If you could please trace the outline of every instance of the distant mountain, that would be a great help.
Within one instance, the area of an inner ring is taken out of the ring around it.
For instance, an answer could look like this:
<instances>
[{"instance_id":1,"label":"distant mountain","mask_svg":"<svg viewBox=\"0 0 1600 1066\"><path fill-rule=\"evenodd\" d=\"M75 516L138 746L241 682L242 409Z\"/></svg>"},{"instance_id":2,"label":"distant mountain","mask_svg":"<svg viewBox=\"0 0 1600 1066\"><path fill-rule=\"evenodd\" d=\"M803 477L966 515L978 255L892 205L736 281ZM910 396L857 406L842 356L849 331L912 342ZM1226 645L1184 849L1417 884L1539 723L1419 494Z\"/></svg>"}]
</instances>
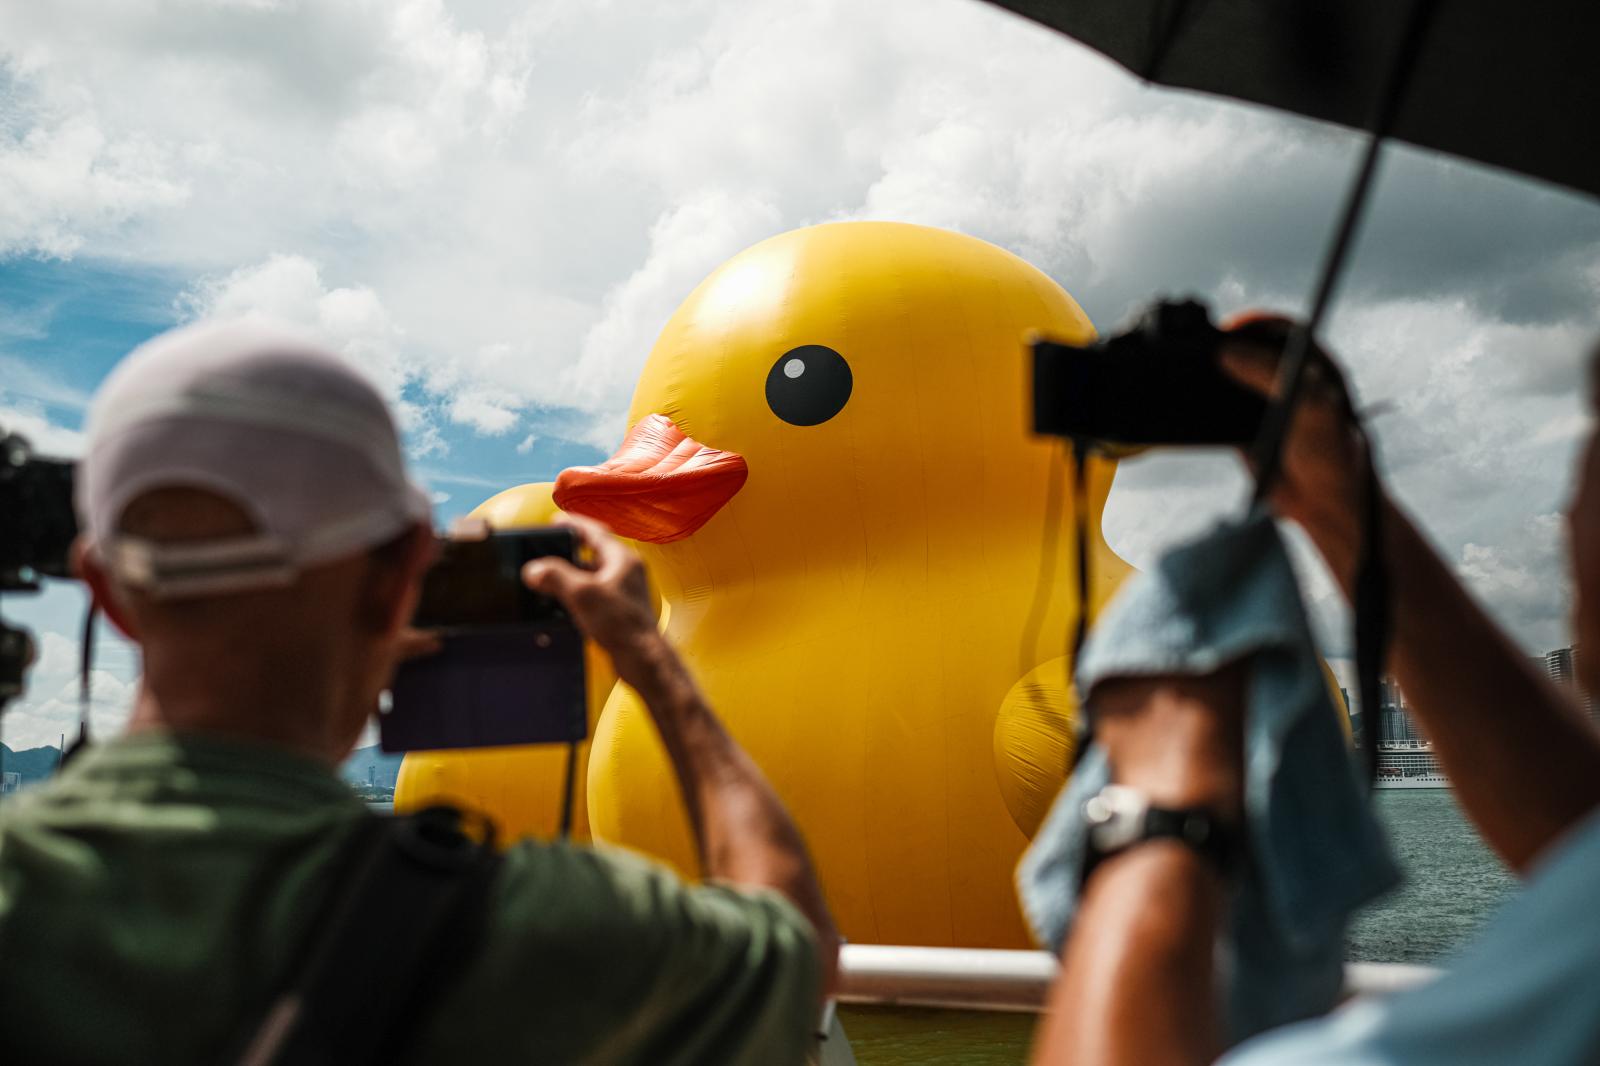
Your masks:
<instances>
[{"instance_id":1,"label":"distant mountain","mask_svg":"<svg viewBox=\"0 0 1600 1066\"><path fill-rule=\"evenodd\" d=\"M383 753L376 744L353 752L340 769L341 778L353 784L366 784L369 780L369 767L372 772L371 781L381 788L394 789L403 756ZM55 747L43 747L16 751L0 742L4 771L20 773L24 785L44 780L53 774L59 764L60 752Z\"/></svg>"},{"instance_id":2,"label":"distant mountain","mask_svg":"<svg viewBox=\"0 0 1600 1066\"><path fill-rule=\"evenodd\" d=\"M59 763L60 753L58 749L53 747L41 747L16 751L0 742L0 756L3 756L3 770L7 772L16 772L20 774L24 785L44 780L53 774Z\"/></svg>"},{"instance_id":3,"label":"distant mountain","mask_svg":"<svg viewBox=\"0 0 1600 1066\"><path fill-rule=\"evenodd\" d=\"M341 766L340 773L344 780L353 784L366 784L369 780L369 769L373 770L371 781L381 788L394 789L403 755L383 753L377 744L368 747L357 749Z\"/></svg>"}]
</instances>

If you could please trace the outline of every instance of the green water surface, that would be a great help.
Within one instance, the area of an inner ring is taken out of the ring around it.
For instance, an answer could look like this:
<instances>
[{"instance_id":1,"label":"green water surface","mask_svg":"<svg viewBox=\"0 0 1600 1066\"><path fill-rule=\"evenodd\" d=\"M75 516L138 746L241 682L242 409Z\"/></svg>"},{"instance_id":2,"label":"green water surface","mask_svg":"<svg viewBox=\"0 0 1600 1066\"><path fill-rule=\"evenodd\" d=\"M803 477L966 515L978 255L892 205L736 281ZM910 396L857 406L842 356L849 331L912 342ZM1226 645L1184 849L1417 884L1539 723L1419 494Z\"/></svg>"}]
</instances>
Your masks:
<instances>
[{"instance_id":1,"label":"green water surface","mask_svg":"<svg viewBox=\"0 0 1600 1066\"><path fill-rule=\"evenodd\" d=\"M842 1007L840 1016L859 1066L958 1066L1012 1066L1026 1062L1036 1018L1033 1014L932 1010L898 1007Z\"/></svg>"}]
</instances>

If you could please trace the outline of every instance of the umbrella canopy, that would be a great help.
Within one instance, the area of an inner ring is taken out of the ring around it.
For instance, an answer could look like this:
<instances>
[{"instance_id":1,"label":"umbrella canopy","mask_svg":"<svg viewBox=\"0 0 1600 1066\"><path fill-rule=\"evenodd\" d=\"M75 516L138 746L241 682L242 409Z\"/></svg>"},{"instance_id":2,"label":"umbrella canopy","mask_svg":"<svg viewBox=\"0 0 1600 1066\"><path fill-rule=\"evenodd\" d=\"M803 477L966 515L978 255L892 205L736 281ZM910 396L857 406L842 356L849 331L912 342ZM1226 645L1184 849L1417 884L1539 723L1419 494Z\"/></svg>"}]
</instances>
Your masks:
<instances>
[{"instance_id":1,"label":"umbrella canopy","mask_svg":"<svg viewBox=\"0 0 1600 1066\"><path fill-rule=\"evenodd\" d=\"M1354 127L1371 128L1402 45L1414 5L1396 0L990 0L1092 46L1147 80L1224 95ZM1393 138L1537 177L1600 196L1600 5L1595 0L1438 0L1410 64L1409 82L1387 132Z\"/></svg>"}]
</instances>

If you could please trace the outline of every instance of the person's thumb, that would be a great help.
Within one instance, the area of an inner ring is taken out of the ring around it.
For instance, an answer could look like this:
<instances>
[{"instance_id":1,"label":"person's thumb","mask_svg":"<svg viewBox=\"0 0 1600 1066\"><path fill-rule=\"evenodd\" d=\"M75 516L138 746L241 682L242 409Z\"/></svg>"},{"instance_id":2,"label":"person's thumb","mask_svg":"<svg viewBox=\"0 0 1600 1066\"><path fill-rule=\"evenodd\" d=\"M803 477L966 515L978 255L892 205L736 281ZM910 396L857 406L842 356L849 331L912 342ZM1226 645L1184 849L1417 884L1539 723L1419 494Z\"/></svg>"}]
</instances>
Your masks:
<instances>
[{"instance_id":1,"label":"person's thumb","mask_svg":"<svg viewBox=\"0 0 1600 1066\"><path fill-rule=\"evenodd\" d=\"M1224 373L1238 383L1258 393L1270 396L1274 389L1277 373L1277 359L1275 355L1256 348L1229 344L1226 340L1219 353L1218 362Z\"/></svg>"},{"instance_id":2,"label":"person's thumb","mask_svg":"<svg viewBox=\"0 0 1600 1066\"><path fill-rule=\"evenodd\" d=\"M522 581L530 589L541 594L564 600L582 574L580 570L566 560L554 557L546 557L532 560L525 564L521 572Z\"/></svg>"},{"instance_id":3,"label":"person's thumb","mask_svg":"<svg viewBox=\"0 0 1600 1066\"><path fill-rule=\"evenodd\" d=\"M1257 310L1251 310L1231 316L1221 324L1223 336L1219 353L1219 362L1225 373L1239 383L1259 393L1270 395L1275 387L1279 363L1285 342L1294 325L1293 320L1285 316Z\"/></svg>"}]
</instances>

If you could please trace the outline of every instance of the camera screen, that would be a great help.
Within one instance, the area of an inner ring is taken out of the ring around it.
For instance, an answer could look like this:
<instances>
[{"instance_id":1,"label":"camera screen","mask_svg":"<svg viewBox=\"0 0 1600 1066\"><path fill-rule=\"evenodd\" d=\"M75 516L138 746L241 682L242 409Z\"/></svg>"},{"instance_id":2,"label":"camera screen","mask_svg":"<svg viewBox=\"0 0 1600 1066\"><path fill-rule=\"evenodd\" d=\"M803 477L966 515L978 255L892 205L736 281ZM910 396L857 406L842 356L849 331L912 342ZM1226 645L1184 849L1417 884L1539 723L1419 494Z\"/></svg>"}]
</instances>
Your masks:
<instances>
[{"instance_id":1,"label":"camera screen","mask_svg":"<svg viewBox=\"0 0 1600 1066\"><path fill-rule=\"evenodd\" d=\"M531 559L553 555L575 562L577 553L577 535L562 526L497 533L479 540L448 540L442 543L440 557L427 574L413 624L421 628L464 631L544 623L567 618L558 602L528 590L519 576L523 565Z\"/></svg>"},{"instance_id":2,"label":"camera screen","mask_svg":"<svg viewBox=\"0 0 1600 1066\"><path fill-rule=\"evenodd\" d=\"M401 664L392 685L392 705L379 716L381 745L387 752L493 747L530 744L567 743L583 739L587 733L586 668L582 635L567 623L545 627L536 638L525 629L501 628L446 635L441 652Z\"/></svg>"}]
</instances>

